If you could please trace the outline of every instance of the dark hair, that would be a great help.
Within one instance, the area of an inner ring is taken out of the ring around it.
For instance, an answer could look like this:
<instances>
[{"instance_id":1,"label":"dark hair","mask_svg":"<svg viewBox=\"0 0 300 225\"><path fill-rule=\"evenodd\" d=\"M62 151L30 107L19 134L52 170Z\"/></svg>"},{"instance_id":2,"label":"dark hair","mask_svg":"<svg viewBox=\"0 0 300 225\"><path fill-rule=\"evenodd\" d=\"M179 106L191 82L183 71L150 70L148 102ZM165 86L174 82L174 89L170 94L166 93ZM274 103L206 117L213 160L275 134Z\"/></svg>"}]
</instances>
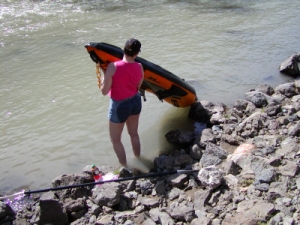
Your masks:
<instances>
[{"instance_id":1,"label":"dark hair","mask_svg":"<svg viewBox=\"0 0 300 225\"><path fill-rule=\"evenodd\" d=\"M124 49L124 53L129 56L132 57L135 55L136 55L140 52L133 52L125 48Z\"/></svg>"},{"instance_id":2,"label":"dark hair","mask_svg":"<svg viewBox=\"0 0 300 225\"><path fill-rule=\"evenodd\" d=\"M140 51L141 47L141 43L137 40L138 39L132 38L128 40L127 40L124 47L124 53L129 56L133 57L133 56L138 54L141 50Z\"/></svg>"}]
</instances>

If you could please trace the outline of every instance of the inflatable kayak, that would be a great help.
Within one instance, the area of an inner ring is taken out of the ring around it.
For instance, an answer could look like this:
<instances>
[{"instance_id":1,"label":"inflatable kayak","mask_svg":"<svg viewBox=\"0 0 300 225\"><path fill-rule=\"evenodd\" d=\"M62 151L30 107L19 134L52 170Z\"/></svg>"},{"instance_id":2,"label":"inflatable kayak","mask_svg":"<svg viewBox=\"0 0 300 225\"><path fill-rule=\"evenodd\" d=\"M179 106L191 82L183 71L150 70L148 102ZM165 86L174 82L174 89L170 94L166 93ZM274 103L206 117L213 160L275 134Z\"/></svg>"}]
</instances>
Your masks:
<instances>
[{"instance_id":1,"label":"inflatable kayak","mask_svg":"<svg viewBox=\"0 0 300 225\"><path fill-rule=\"evenodd\" d=\"M196 92L194 88L182 79L168 71L159 66L139 57L137 57L134 61L141 63L143 67L144 71L144 80L140 90L141 92L145 90L156 95L159 100L167 102L177 107L185 107L189 106L194 103L197 99ZM110 62L114 62L123 59L123 51L121 48L105 43L101 43L91 42L87 44L86 43L85 47L90 55L91 59L96 63L100 64L101 69L105 70Z\"/></svg>"}]
</instances>

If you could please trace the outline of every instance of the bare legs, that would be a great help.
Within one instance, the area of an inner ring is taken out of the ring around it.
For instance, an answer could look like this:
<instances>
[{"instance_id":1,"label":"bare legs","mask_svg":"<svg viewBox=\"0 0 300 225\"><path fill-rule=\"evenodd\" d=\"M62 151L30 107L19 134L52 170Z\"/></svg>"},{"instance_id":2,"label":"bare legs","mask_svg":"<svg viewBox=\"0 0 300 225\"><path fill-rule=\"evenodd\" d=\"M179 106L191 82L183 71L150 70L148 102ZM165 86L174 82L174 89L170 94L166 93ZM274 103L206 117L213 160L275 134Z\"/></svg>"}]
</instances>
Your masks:
<instances>
[{"instance_id":1,"label":"bare legs","mask_svg":"<svg viewBox=\"0 0 300 225\"><path fill-rule=\"evenodd\" d=\"M109 122L109 126L110 138L113 145L114 150L118 158L121 165L126 167L127 165L126 155L124 147L121 141L121 136L124 126L125 123L114 123L110 121Z\"/></svg>"},{"instance_id":2,"label":"bare legs","mask_svg":"<svg viewBox=\"0 0 300 225\"><path fill-rule=\"evenodd\" d=\"M139 115L140 114L136 115L129 116L126 122L127 129L129 136L130 134L132 149L133 151L135 156L137 157L140 156L140 141L138 133L138 125L139 119Z\"/></svg>"},{"instance_id":3,"label":"bare legs","mask_svg":"<svg viewBox=\"0 0 300 225\"><path fill-rule=\"evenodd\" d=\"M127 121L124 123L114 123L110 121L109 122L109 129L111 141L113 145L114 150L118 158L119 162L122 166L127 166L127 162L125 150L123 145L121 141L121 137L122 133L125 123L126 123L128 134L130 135L132 148L135 156L138 157L140 154L140 141L138 133L138 128L139 114L137 115L133 115L128 117Z\"/></svg>"}]
</instances>

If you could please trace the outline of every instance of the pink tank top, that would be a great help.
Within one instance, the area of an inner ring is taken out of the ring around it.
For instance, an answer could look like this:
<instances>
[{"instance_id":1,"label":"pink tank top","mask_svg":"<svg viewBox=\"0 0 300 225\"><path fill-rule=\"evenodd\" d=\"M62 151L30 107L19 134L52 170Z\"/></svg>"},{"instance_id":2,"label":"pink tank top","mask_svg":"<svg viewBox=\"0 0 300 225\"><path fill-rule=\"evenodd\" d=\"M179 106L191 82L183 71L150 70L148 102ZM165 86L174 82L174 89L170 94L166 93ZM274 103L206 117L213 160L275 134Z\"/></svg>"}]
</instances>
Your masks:
<instances>
[{"instance_id":1,"label":"pink tank top","mask_svg":"<svg viewBox=\"0 0 300 225\"><path fill-rule=\"evenodd\" d=\"M116 70L113 76L112 77L112 84L110 92L110 97L115 100L123 100L134 96L138 91L138 85L140 81L143 77L141 66L140 64L136 62L134 63L130 63L122 61L117 61L116 63L115 61Z\"/></svg>"}]
</instances>

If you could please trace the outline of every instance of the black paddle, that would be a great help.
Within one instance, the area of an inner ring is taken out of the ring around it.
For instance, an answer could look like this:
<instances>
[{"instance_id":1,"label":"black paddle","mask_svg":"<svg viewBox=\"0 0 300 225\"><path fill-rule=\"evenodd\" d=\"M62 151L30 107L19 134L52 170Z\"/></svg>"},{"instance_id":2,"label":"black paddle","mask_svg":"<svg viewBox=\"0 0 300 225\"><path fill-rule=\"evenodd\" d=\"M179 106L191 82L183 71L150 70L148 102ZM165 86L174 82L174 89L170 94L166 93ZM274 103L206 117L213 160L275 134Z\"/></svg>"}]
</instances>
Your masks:
<instances>
[{"instance_id":1,"label":"black paddle","mask_svg":"<svg viewBox=\"0 0 300 225\"><path fill-rule=\"evenodd\" d=\"M169 175L176 174L183 174L190 173L199 172L199 170L176 170L174 171L158 173L153 173L137 176L122 178L113 180L99 181L95 182L78 184L65 186L49 188L37 190L35 190L29 191L31 190L25 191L25 190L14 194L9 196L0 197L0 201L2 199L6 199L6 198L15 196L23 194L25 195L29 195L35 193L39 193L44 192L61 190L75 188L87 186L92 186L98 184L102 184L112 182L119 182L131 180L135 180L143 178L147 178L154 177Z\"/></svg>"}]
</instances>

